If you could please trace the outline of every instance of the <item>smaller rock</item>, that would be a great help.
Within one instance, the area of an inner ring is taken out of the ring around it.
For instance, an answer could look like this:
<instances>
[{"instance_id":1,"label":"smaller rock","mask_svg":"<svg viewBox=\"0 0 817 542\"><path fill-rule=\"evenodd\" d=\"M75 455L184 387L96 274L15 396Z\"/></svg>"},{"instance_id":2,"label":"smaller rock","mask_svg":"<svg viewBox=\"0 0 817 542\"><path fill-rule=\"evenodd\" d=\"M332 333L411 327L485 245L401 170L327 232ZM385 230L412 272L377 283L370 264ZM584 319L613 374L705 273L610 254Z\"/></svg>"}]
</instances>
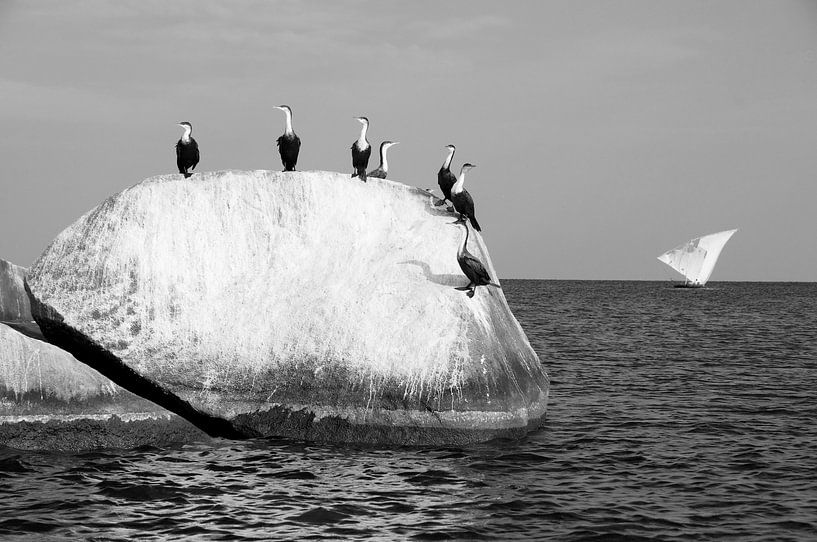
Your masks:
<instances>
[{"instance_id":1,"label":"smaller rock","mask_svg":"<svg viewBox=\"0 0 817 542\"><path fill-rule=\"evenodd\" d=\"M18 332L0 323L0 446L22 449L73 451L105 447L128 448L144 445L163 446L171 443L207 440L207 436L181 417L123 389L61 349Z\"/></svg>"}]
</instances>

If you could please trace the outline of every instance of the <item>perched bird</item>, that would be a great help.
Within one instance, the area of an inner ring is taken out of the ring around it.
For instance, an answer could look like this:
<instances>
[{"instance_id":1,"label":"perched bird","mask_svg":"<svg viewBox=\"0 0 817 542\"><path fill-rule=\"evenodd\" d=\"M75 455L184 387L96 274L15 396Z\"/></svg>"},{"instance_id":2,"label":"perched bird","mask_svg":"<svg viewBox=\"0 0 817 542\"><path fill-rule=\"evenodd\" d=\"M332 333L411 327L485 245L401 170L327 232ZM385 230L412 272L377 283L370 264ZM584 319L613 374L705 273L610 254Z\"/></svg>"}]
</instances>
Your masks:
<instances>
[{"instance_id":1,"label":"perched bird","mask_svg":"<svg viewBox=\"0 0 817 542\"><path fill-rule=\"evenodd\" d=\"M290 107L286 105L281 105L274 108L284 111L286 118L286 128L284 134L277 139L277 143L282 163L284 166L284 171L295 171L295 167L297 162L301 143L300 139L294 132L292 128L292 112Z\"/></svg>"},{"instance_id":2,"label":"perched bird","mask_svg":"<svg viewBox=\"0 0 817 542\"><path fill-rule=\"evenodd\" d=\"M351 148L352 152L352 164L355 171L352 175L352 177L358 176L366 183L366 169L371 153L371 146L366 138L369 122L366 117L358 117L355 119L362 123L361 133L359 139L355 141Z\"/></svg>"},{"instance_id":3,"label":"perched bird","mask_svg":"<svg viewBox=\"0 0 817 542\"><path fill-rule=\"evenodd\" d=\"M372 177L386 179L388 172L387 152L390 147L398 144L400 142L383 141L380 146L380 166L367 174L368 177Z\"/></svg>"},{"instance_id":4,"label":"perched bird","mask_svg":"<svg viewBox=\"0 0 817 542\"><path fill-rule=\"evenodd\" d=\"M470 281L467 286L455 288L462 291L468 290L468 296L473 297L477 286L492 286L502 288L497 284L492 282L491 278L481 261L471 254L466 247L469 234L469 230L467 222L457 222L465 228L465 234L457 252L457 260L463 272Z\"/></svg>"},{"instance_id":5,"label":"perched bird","mask_svg":"<svg viewBox=\"0 0 817 542\"><path fill-rule=\"evenodd\" d=\"M189 178L192 174L187 171L195 168L200 159L200 155L198 145L191 135L192 133L192 125L188 122L182 122L178 125L183 127L185 131L181 138L176 145L177 164L179 171L185 178Z\"/></svg>"},{"instance_id":6,"label":"perched bird","mask_svg":"<svg viewBox=\"0 0 817 542\"><path fill-rule=\"evenodd\" d=\"M456 148L454 145L447 145L445 148L449 151L448 155L438 173L438 184L443 195L443 199L437 202L434 206L440 206L444 204L446 200L451 201L451 190L457 180L456 176L450 171L450 167Z\"/></svg>"},{"instance_id":7,"label":"perched bird","mask_svg":"<svg viewBox=\"0 0 817 542\"><path fill-rule=\"evenodd\" d=\"M475 216L473 197L463 188L465 177L465 172L477 166L467 163L462 166L459 178L451 189L451 200L455 209L460 215L460 221L464 221L467 216L470 220L471 224L477 232L482 230Z\"/></svg>"}]
</instances>

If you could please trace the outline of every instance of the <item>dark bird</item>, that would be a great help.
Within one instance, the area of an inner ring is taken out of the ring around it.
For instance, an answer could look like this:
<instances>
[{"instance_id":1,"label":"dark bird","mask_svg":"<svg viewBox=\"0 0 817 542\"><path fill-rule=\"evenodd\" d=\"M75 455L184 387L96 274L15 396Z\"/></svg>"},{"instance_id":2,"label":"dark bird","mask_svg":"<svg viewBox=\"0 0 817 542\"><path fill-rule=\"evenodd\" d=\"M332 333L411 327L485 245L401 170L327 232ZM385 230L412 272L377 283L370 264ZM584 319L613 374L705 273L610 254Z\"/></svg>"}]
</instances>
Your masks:
<instances>
[{"instance_id":1,"label":"dark bird","mask_svg":"<svg viewBox=\"0 0 817 542\"><path fill-rule=\"evenodd\" d=\"M355 141L351 148L352 152L352 164L355 171L351 177L359 176L365 183L367 178L366 169L371 153L371 146L366 138L369 122L366 117L358 117L356 118L362 125L361 133L359 139Z\"/></svg>"},{"instance_id":2,"label":"dark bird","mask_svg":"<svg viewBox=\"0 0 817 542\"><path fill-rule=\"evenodd\" d=\"M468 296L473 297L477 286L492 286L502 288L497 284L492 282L491 278L481 261L470 253L466 247L469 234L469 230L467 222L457 222L465 228L465 235L459 247L457 254L457 260L463 272L470 281L467 286L455 288L462 291L468 290Z\"/></svg>"},{"instance_id":3,"label":"dark bird","mask_svg":"<svg viewBox=\"0 0 817 542\"><path fill-rule=\"evenodd\" d=\"M192 174L187 169L194 170L200 159L200 155L198 145L191 135L192 133L192 125L188 122L182 122L178 125L183 127L185 131L181 138L176 145L177 164L179 173L183 174L185 178L189 178Z\"/></svg>"},{"instance_id":4,"label":"dark bird","mask_svg":"<svg viewBox=\"0 0 817 542\"><path fill-rule=\"evenodd\" d=\"M387 151L390 147L398 144L400 142L383 141L380 146L380 166L367 174L368 177L372 177L384 179L387 177L388 171Z\"/></svg>"},{"instance_id":5,"label":"dark bird","mask_svg":"<svg viewBox=\"0 0 817 542\"><path fill-rule=\"evenodd\" d=\"M290 107L286 105L282 105L274 107L285 112L286 118L286 128L284 134L277 139L277 143L282 163L284 167L284 171L295 171L297 161L301 144L300 138L294 132L292 128L292 112Z\"/></svg>"},{"instance_id":6,"label":"dark bird","mask_svg":"<svg viewBox=\"0 0 817 542\"><path fill-rule=\"evenodd\" d=\"M475 216L473 197L463 188L465 177L465 172L477 166L467 163L462 166L459 178L451 189L451 200L455 209L460 215L460 221L464 221L467 216L473 228L477 231L481 231L481 228Z\"/></svg>"},{"instance_id":7,"label":"dark bird","mask_svg":"<svg viewBox=\"0 0 817 542\"><path fill-rule=\"evenodd\" d=\"M437 202L434 206L440 206L444 204L446 200L451 201L451 190L457 180L456 176L450 171L450 166L456 149L454 145L448 145L444 148L448 149L449 153L438 173L438 184L443 195L443 199Z\"/></svg>"}]
</instances>

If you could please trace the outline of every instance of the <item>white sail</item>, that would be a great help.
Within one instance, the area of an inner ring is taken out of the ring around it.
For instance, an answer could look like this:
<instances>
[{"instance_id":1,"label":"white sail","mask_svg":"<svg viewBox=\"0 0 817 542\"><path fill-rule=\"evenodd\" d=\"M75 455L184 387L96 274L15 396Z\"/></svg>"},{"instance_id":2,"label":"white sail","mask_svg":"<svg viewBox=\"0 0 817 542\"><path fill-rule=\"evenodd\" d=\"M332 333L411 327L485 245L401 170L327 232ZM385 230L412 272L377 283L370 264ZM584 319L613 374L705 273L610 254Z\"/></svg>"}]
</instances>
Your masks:
<instances>
[{"instance_id":1,"label":"white sail","mask_svg":"<svg viewBox=\"0 0 817 542\"><path fill-rule=\"evenodd\" d=\"M738 229L733 229L712 234L693 239L659 256L658 259L685 276L688 282L696 286L702 286L708 281L720 254L725 244Z\"/></svg>"}]
</instances>

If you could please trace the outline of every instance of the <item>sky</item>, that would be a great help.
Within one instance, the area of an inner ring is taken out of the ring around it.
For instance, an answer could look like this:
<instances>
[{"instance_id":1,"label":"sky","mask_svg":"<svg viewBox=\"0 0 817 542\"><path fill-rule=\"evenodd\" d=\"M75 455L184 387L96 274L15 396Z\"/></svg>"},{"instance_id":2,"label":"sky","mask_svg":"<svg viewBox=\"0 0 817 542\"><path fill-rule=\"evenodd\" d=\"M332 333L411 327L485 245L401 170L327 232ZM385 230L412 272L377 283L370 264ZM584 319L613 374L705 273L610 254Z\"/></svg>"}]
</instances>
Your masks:
<instances>
[{"instance_id":1,"label":"sky","mask_svg":"<svg viewBox=\"0 0 817 542\"><path fill-rule=\"evenodd\" d=\"M370 118L369 140L376 146L384 139L401 141L389 151L390 179L436 190L436 175L450 142L458 147L453 170L466 161L478 165L465 180L495 266L502 278L661 280L681 278L655 257L692 237L739 227L722 254L712 280L816 281L817 270L817 1L485 1L481 0L343 1L18 1L0 0L0 258L29 267L60 231L109 196L151 176L176 172L174 146L181 134L178 121L191 121L203 155L197 170L282 169L274 140L284 131L284 116L272 106L290 104L302 145L298 170L351 171L350 146L360 133L355 115Z\"/></svg>"}]
</instances>

